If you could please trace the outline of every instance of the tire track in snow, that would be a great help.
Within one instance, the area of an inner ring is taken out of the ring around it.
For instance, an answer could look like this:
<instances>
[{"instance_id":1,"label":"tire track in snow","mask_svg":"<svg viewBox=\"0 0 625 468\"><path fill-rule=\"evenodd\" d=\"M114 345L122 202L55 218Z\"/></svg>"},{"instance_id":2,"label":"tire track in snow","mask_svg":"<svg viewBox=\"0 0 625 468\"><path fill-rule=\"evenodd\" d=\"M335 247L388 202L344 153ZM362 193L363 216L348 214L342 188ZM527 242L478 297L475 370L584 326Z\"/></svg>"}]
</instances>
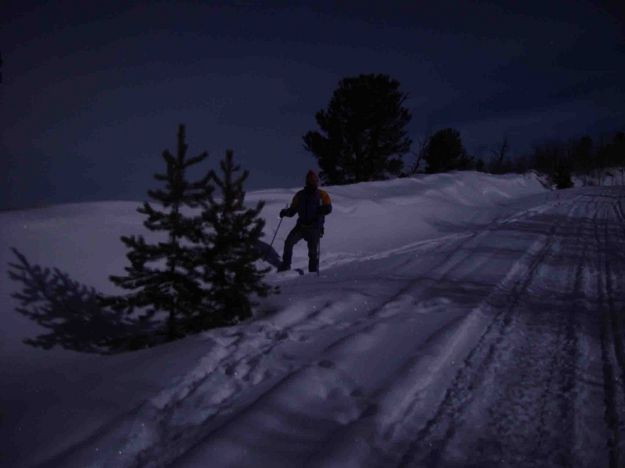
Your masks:
<instances>
[{"instance_id":1,"label":"tire track in snow","mask_svg":"<svg viewBox=\"0 0 625 468\"><path fill-rule=\"evenodd\" d=\"M342 430L343 438L350 440L360 440L364 437L371 440L376 447L377 455L380 459L378 464L392 464L394 457L388 453L398 450L397 440L408 430L406 419L410 420L415 412L422 410L417 407L421 404L421 394L424 386L433 384L420 379L413 384L408 384L410 395L406 396L398 394L392 397L395 385L391 384L386 390L387 395L386 399L399 400L399 405L394 404L392 410L400 419L391 420L390 424L382 423L380 428L372 432L365 421L361 417ZM508 229L503 225L519 221L536 215L536 210L529 210L525 213L496 226L490 226L455 245L445 256L439 263L434 269L438 273L436 279L430 280L430 284L446 280L448 274L453 273L458 266L468 261L474 261L471 257L471 249L466 248L471 242L479 248L481 238L485 237L498 228ZM549 235L543 236L547 238L534 243L527 251L522 260L513 266L512 270L519 269L521 263L532 263L531 256L535 257L534 262L539 264L543 254L549 247L546 243L551 242ZM417 364L409 362L401 369L397 376L399 380L414 379L414 371L419 375L423 370L428 374L439 370L428 369L429 364L423 364L419 358ZM510 288L518 288L518 272L515 271L498 284L490 287L494 292L489 299L495 301L494 297L503 294ZM483 331L485 327L489 329L506 322L501 320L499 315L494 316L488 324L482 320L474 321L470 326L471 320L461 326L465 335L469 331L474 332ZM403 288L397 295L420 292L431 288L435 285L425 285L416 280ZM373 403L368 408L363 415L365 419L377 411L377 404ZM430 336L418 348L426 347L435 336ZM345 451L335 445L332 449L343 456ZM496 258L496 253L492 253L482 262L487 264L488 258ZM402 388L402 392L406 393L406 384L401 384L397 386ZM371 464L371 457L361 460L366 464ZM450 353L445 352L449 359L453 359L454 352ZM435 369L445 363L434 364ZM542 214L546 209L540 209L538 215ZM429 271L433 269L428 265L425 269ZM404 401L408 401L407 405L401 405ZM469 253L461 252L466 249ZM373 400L374 395L368 397ZM551 226L552 231L556 228ZM460 342L466 341L461 338ZM377 438L377 442L372 441Z\"/></svg>"},{"instance_id":2,"label":"tire track in snow","mask_svg":"<svg viewBox=\"0 0 625 468\"><path fill-rule=\"evenodd\" d=\"M465 449L465 454L473 452L471 461L473 465L498 464L506 466L522 465L527 466L568 466L572 465L573 429L573 399L577 353L577 309L567 310L563 303L573 297L584 266L584 253L574 268L568 268L563 277L561 292L565 298L552 303L541 303L533 304L531 298L525 298L516 310L514 329L498 357L497 370L489 369L493 379L487 381L496 389L486 388L480 399L490 405L486 412L483 403L480 411L489 415L483 433L455 445ZM575 258L576 243L569 247L568 234L555 243L536 274L535 286L531 292L534 298L543 289L550 295L549 274L557 264L558 259L564 256ZM570 239L578 240L585 226L580 222ZM512 378L505 382L509 369L514 369ZM478 422L481 414L472 414ZM492 453L485 453L484 444ZM470 427L471 423L467 421L464 426ZM477 450L466 449L467 445ZM559 277L557 270L553 276ZM494 450L492 440L496 441Z\"/></svg>"},{"instance_id":3,"label":"tire track in snow","mask_svg":"<svg viewBox=\"0 0 625 468\"><path fill-rule=\"evenodd\" d=\"M604 249L600 248L602 244L600 232L598 223L595 223L595 238L598 248L598 271L601 273L597 275L598 302L601 311L601 329L600 334L604 384L605 419L609 432L609 437L607 441L607 445L609 453L609 463L611 468L615 468L619 466L620 456L620 436L619 432L620 420L617 408L617 390L615 382L615 374L612 354L613 342L612 329L610 325L611 318L610 313L606 306L606 296L607 294L605 286L606 262Z\"/></svg>"},{"instance_id":4,"label":"tire track in snow","mask_svg":"<svg viewBox=\"0 0 625 468\"><path fill-rule=\"evenodd\" d=\"M326 345L324 349L326 351L340 346L344 343L354 339L359 335L375 327L389 318L385 312L386 308L394 302L413 291L423 289L423 280L409 281L394 293L386 297L372 308L362 314L361 318L355 320L345 327L352 330L348 333L343 334L337 339L333 340ZM497 223L491 223L481 230L472 232L468 235L454 238L455 244L443 258L437 257L435 269L441 271L437 278L431 282L442 280L462 262L466 261L467 254L457 254L468 244L484 236L488 235L491 230L495 228ZM296 368L290 369L288 377L293 378L298 372L303 371L313 363L304 363ZM536 212L528 211L527 215L534 216ZM266 392L258 398L264 397ZM526 216L524 211L521 216Z\"/></svg>"},{"instance_id":5,"label":"tire track in snow","mask_svg":"<svg viewBox=\"0 0 625 468\"><path fill-rule=\"evenodd\" d=\"M496 427L491 436L510 434L502 457L508 465L521 464L525 466L584 466L574 454L576 432L575 407L579 391L577 387L576 370L579 366L580 354L579 331L581 315L586 312L585 297L580 293L589 257L584 235L589 229L589 223L585 219L586 205L579 206L582 216L574 217L578 200L573 200L574 205L567 217L568 225L575 225L575 231L564 235L544 263L540 282L546 282L551 278L564 278L556 292L557 300L550 304L536 303L531 299L524 301L525 310L519 310L521 318L526 317L525 324L521 323L527 330L521 341L517 343L512 354L524 365L513 372L522 370L524 376L512 398L504 399L492 406L491 419ZM559 260L566 264L566 259L577 259L575 265L571 265L560 275L557 268ZM519 450L516 458L510 455L516 446ZM553 293L546 288L543 294L553 297ZM518 417L509 417L514 410L519 413ZM524 424L520 430L520 420ZM534 291L534 297L540 291ZM515 359L510 367L515 365Z\"/></svg>"},{"instance_id":6,"label":"tire track in snow","mask_svg":"<svg viewBox=\"0 0 625 468\"><path fill-rule=\"evenodd\" d=\"M385 297L377 304L363 313L360 318L354 320L347 328L353 330L341 336L337 339L329 342L323 349L323 353L330 352L343 346L347 343L356 341L361 336L366 336L377 327L394 316L386 310L396 302L416 291L418 293L424 290L423 279L408 281L393 293ZM466 261L468 254L464 253L459 254L458 251L462 249L469 243L488 234L492 227L483 231L474 232L468 239L464 238L457 242L442 259L438 255L435 269L440 270L435 279L428 279L433 283L442 280L460 264ZM288 378L295 378L300 371L304 371L311 363L307 363L300 368L293 370ZM364 408L356 420L369 415L372 408ZM439 335L441 330L436 328L432 335ZM309 455L312 457L321 450L317 450ZM432 336L425 340L427 344ZM337 429L337 432L343 432L343 429ZM379 346L385 346L380 341ZM265 398L264 394L258 398ZM452 326L448 323L446 327Z\"/></svg>"},{"instance_id":7,"label":"tire track in snow","mask_svg":"<svg viewBox=\"0 0 625 468\"><path fill-rule=\"evenodd\" d=\"M606 276L606 290L608 303L611 319L614 343L614 349L620 369L620 378L625 398L625 350L623 344L623 338L622 313L623 301L619 300L620 304L614 304L620 296L617 287L619 283L619 279L624 277L622 269L613 270L615 265L620 265L620 262L615 262L609 261L605 254L604 261ZM604 229L605 247L606 251L615 252L621 252L625 244L623 237L623 230L625 227L625 218L620 205L620 201L617 197L617 200L612 202L610 206L614 211L618 219L619 223L613 225L613 230L617 232L620 240L620 245L615 248L609 248L609 240L614 238L609 231L609 224L605 222Z\"/></svg>"},{"instance_id":8,"label":"tire track in snow","mask_svg":"<svg viewBox=\"0 0 625 468\"><path fill-rule=\"evenodd\" d=\"M571 375L574 371L577 346L577 338L575 330L576 314L560 310L556 312L540 310L530 318L530 324L518 319L514 331L525 330L523 337L510 336L510 362L516 366L515 373L521 376L512 382L513 394L497 401L489 410L490 421L486 423L486 427L494 426L493 435L499 434L504 441L501 445L505 447L503 459L510 464L512 447L522 448L523 444L534 445L529 451L533 458L525 460L523 450L512 463L520 461L526 466L536 465L537 459L542 466L546 466L549 459L558 458L558 465L569 466L571 461L571 441L574 437L571 424L572 402L568 396L574 384L574 379ZM566 286L572 284L571 292L575 290L575 282L583 265L579 262L576 268L567 270ZM553 420L562 422L561 439L566 439L566 444L554 443ZM541 270L556 258L552 250L541 265ZM523 432L531 434L528 441L526 434L516 433L513 425L525 425ZM559 401L559 407L554 409L549 406L552 401ZM535 366L542 361L546 363L545 368ZM584 228L580 227L575 235L576 238ZM483 456L475 462L483 463ZM553 449L563 445L562 450ZM526 299L519 305L526 305ZM537 283L541 279L537 273ZM543 383L542 388L535 384ZM549 276L543 274L542 279Z\"/></svg>"},{"instance_id":9,"label":"tire track in snow","mask_svg":"<svg viewBox=\"0 0 625 468\"><path fill-rule=\"evenodd\" d=\"M584 438L580 433L583 426L584 418L588 419L588 412L592 412L596 407L597 409L601 406L597 405L585 409L580 403L584 400L579 396L588 393L587 389L582 389L576 388L572 390L564 382L575 379L575 369L571 370L573 362L568 356L570 352L566 350L574 351L579 346L586 346L587 339L579 343L579 337L575 338L571 334L572 329L578 326L577 321L583 319L582 325L587 326L586 322L589 321L588 316L592 314L597 315L606 312L606 308L601 304L597 305L595 301L598 296L603 301L609 304L617 300L622 302L622 293L615 292L613 288L609 289L607 287L603 287L601 283L613 282L613 278L619 278L619 274L610 270L614 265L607 258L607 252L613 253L615 249L608 246L614 238L613 234L614 228L619 227L613 223L609 225L614 227L611 230L607 228L605 224L610 222L610 218L604 214L605 220L603 231L597 230L597 223L590 222L580 223L591 228L586 230L590 231L590 238L594 237L594 242L589 245L583 245L581 250L586 257L582 256L577 263L577 272L572 276L572 270L567 271L568 277L566 284L571 284L571 279L574 278L572 292L579 290L580 284L584 283L586 277L583 273L583 271L597 262L590 263L584 259L589 257L585 250L592 247L601 252L601 256L600 261L603 271L597 276L599 284L596 289L585 285L584 290L584 294L578 298L578 304L580 304L579 313L573 315L568 313L568 320L573 320L567 324L561 320L559 324L559 332L547 334L548 339L552 334L555 338L559 336L562 338L550 341L555 347L555 351L554 356L558 357L551 360L552 366L552 370L546 373L547 378L544 385L537 386L543 389L542 396L535 398L538 403L536 407L538 417L534 418L529 418L529 423L518 416L511 418L510 424L514 424L525 428L532 425L532 421L540 421L537 427L528 431L531 438L534 433L539 435L533 438L537 441L532 450L525 453L525 460L511 459L509 451L503 453L503 458L496 460L488 460L480 459L479 456L473 458L472 463L468 466L491 466L492 463L498 466L529 466L537 463L541 466L566 466L574 463L577 466L587 466L591 467L598 466L603 466L607 463L596 463L597 460L601 460L604 453L604 448L594 440L583 440L589 437ZM415 463L419 460L425 466L448 466L454 463L461 463L463 467L467 462L466 458L461 461L455 460L450 460L451 455L447 451L449 448L443 435L439 433L439 446L429 450L425 447L420 454L418 447L419 443L418 439L413 446L413 456L404 457L403 461L407 464ZM577 408L582 410L583 418L576 415L575 424L576 431L573 431L565 436L570 440L572 437L574 441L568 443L564 440L554 444L549 442L549 438L553 439L554 436L549 434L548 427L556 428L557 433L562 430L562 424L558 422L561 420L553 415L559 412L545 403L558 400L561 404L561 412L563 417L570 420L571 406L574 404ZM603 325L602 330L605 336L612 339L611 346L603 340L603 348L605 356L603 360L604 364L603 367L609 372L614 373L613 368L619 370L620 366L616 357L618 350L618 345L615 349L613 340L618 338L619 329L612 326L612 319L615 315L615 308L613 307L607 311L611 311L610 322L603 321ZM456 448L464 449L463 454L461 449L461 455L465 455L474 452L474 446L470 445L472 441L460 440L464 437L466 439L467 435L471 438L469 431L479 431L481 428L473 427L462 434L462 428L457 428L451 427L455 424L460 425L464 423L463 419L466 418L465 406L460 406L460 412L456 413L447 414L451 419L455 419L450 424L453 434L448 441L455 441ZM606 408L609 413L617 416L624 414L624 409L621 404L622 398L618 398L614 397L606 399ZM506 413L505 407L495 402L491 402L494 410L495 417L493 417L493 421L502 421ZM493 432L495 439L503 434L505 437L506 424L502 424ZM553 375L554 372L559 373L562 378L563 385L559 386L553 384L554 380ZM610 388L613 384L613 380L605 376L604 372L604 377L606 389L606 394L610 394ZM567 254L565 250L563 258L565 265L567 261L567 257L573 256L576 249L572 247ZM551 254L550 258L545 259L545 267L549 267L549 263L553 263L553 259L558 257ZM509 367L517 373L519 364L513 361ZM617 438L622 428L617 424L613 424L613 428L615 428ZM509 336L508 341L513 342L516 335L518 334L514 333ZM505 370L505 362L498 360L497 364ZM617 466L620 460L612 458L612 466ZM603 237L596 237L599 235L592 236L593 230L596 233L602 232ZM609 205L605 204L601 206L602 210L611 209ZM559 314L554 316L557 322L562 315L563 309ZM508 444L513 448L519 443L512 440L512 444ZM579 237L583 242L584 237L589 238L580 232ZM530 364L530 368L535 359L530 359L525 361ZM496 452L492 447L486 447L487 451ZM608 351L612 350L614 354L613 356L605 352L606 348ZM512 394L510 397L520 399L519 395ZM525 353L520 353L521 358L527 357ZM581 351L574 352L579 358ZM573 312L578 312L578 308L574 306ZM501 400L505 402L510 401L510 398ZM598 326L602 321L594 321ZM522 301L519 305L523 306L526 301ZM554 447L558 453L552 453ZM470 395L474 400L477 395ZM613 337L607 334L612 331ZM537 342L545 342L544 338ZM474 402L470 402L471 406L475 406ZM421 454L426 458L418 458ZM549 318L549 316L544 315L543 318ZM617 261L615 265L621 266ZM529 352L534 351L530 347ZM620 386L616 388L620 392ZM427 435L423 431L421 435ZM585 462L581 461L582 456ZM572 213L569 212L570 219ZM578 227L578 232L582 228ZM549 321L547 321L546 325L549 325ZM515 327L519 324L515 322ZM523 352L523 347L519 349ZM439 421L434 421L435 425ZM511 430L516 430L513 426ZM535 293L534 290L529 292ZM484 384L481 380L479 383ZM464 448L461 443L465 444ZM557 243L554 247L558 247ZM574 443L574 447L570 446ZM575 452L575 456L571 455ZM568 223L571 224L571 219ZM622 437L619 438L622 442ZM592 449L588 450L589 446ZM542 449L543 453L540 453Z\"/></svg>"},{"instance_id":10,"label":"tire track in snow","mask_svg":"<svg viewBox=\"0 0 625 468\"><path fill-rule=\"evenodd\" d=\"M456 436L459 424L473 401L477 389L481 386L487 373L493 374L493 367L501 363L501 348L506 346L506 339L510 342L509 333L516 324L515 310L523 301L525 295L537 278L537 272L544 265L556 239L556 234L561 226L553 226L538 253L534 255L527 270L507 294L504 287L500 288L500 297L489 301L499 312L480 340L467 357L464 367L459 371L456 378L447 391L445 397L434 415L417 433L414 440L400 460L400 465L411 465L417 461L426 466L438 466L449 444ZM554 381L547 372L548 384L544 389L541 401L546 402ZM523 364L526 369L531 369L533 360L528 358L531 354L521 354L526 360ZM573 323L563 322L561 327L570 334L574 327ZM579 275L580 264L568 282L574 281ZM576 344L574 339L569 339L567 349ZM573 203L568 213L569 218L576 207ZM557 358L552 358L552 368L557 365ZM539 405L539 419L545 417ZM496 304L502 300L508 303L503 306Z\"/></svg>"},{"instance_id":11,"label":"tire track in snow","mask_svg":"<svg viewBox=\"0 0 625 468\"><path fill-rule=\"evenodd\" d=\"M417 433L415 440L419 441L431 436L433 431L440 428L453 414L457 413L462 405L469 402L465 397L470 396L470 392L465 391L473 388L477 380L493 358L495 349L503 339L505 333L511 321L507 310L499 310L488 325L477 343L468 355L462 368L458 373L451 386L446 392L444 397L436 412ZM518 282L512 285L512 292L507 294L508 283L516 279L507 278L496 288L494 295L504 294L514 302L519 301L522 294L527 286L527 281L523 283ZM539 251L532 254L527 277L531 278L532 272L540 262L549 246L549 242L541 241ZM419 447L411 444L401 458L400 463L410 463ZM414 413L421 410L417 407L408 407L404 418L409 420L415 417ZM446 424L444 439L453 436L453 425ZM401 432L397 428L393 427L390 432ZM403 421L398 421L398 425L403 425ZM473 379L467 373L472 373Z\"/></svg>"},{"instance_id":12,"label":"tire track in snow","mask_svg":"<svg viewBox=\"0 0 625 468\"><path fill-rule=\"evenodd\" d=\"M603 368L604 358L601 345L602 309L599 299L601 295L598 287L597 276L601 276L598 261L600 246L596 241L595 228L599 218L598 204L595 197L588 196L587 205L588 209L586 235L586 242L580 247L586 259L575 282L576 295L573 305L577 320L577 333L578 339L577 362L575 368L575 379L573 432L574 438L571 451L575 466L594 468L598 466L609 466L609 453L608 446L609 432L604 415L605 411L605 388Z\"/></svg>"},{"instance_id":13,"label":"tire track in snow","mask_svg":"<svg viewBox=\"0 0 625 468\"><path fill-rule=\"evenodd\" d=\"M367 316L355 322L359 324L369 319L384 315L385 309L405 297L416 297L431 296L433 289L435 295L440 294L437 283L446 282L453 284L455 280L450 280L449 276L456 273L456 268L460 265L466 263L473 253L469 246L478 247L482 238L489 236L491 232L497 229L499 225L510 224L511 220L507 219L503 222L492 223L478 231L474 231L455 240L453 244L444 246L446 251L442 259L440 254L435 257L436 262L425 266L423 270L436 272L435 277L426 279L420 278L408 282L379 306L369 311ZM441 329L437 329L414 349L410 352L412 357L398 370L398 375L411 374L416 369L414 364L415 360L414 355L419 354L434 342L440 340L448 340L449 334L459 321L455 319L453 328L450 323ZM378 412L378 403L372 403L366 407L361 416L340 430L344 438L361 439L360 429L363 424L363 420ZM526 210L519 213L514 217L516 221L541 214L547 210L543 208L535 210ZM393 432L401 429L392 424L385 429L383 438L387 440L394 438ZM395 412L404 414L412 412L418 398L414 397L409 405ZM488 260L496 257L498 252L492 251L481 261L487 265ZM500 291L504 286L505 280L494 286L489 286L490 290ZM379 395L393 388L393 383L375 392ZM544 246L542 242L536 242L530 249L539 250ZM479 328L475 331L482 331L488 325L478 321ZM337 448L331 439L328 444L333 450ZM466 323L457 325L460 328L467 329ZM376 395L368 395L369 400L373 401ZM415 395L422 391L418 388L414 388ZM490 323L491 327L498 317L494 317ZM351 335L346 337L345 341L352 339ZM339 346L341 343L335 343L331 346ZM468 327L474 329L474 324ZM421 362L416 366L421 368ZM411 303L416 304L416 299ZM465 322L467 317L462 317ZM349 435L350 430L353 434ZM431 300L426 302L435 302Z\"/></svg>"},{"instance_id":14,"label":"tire track in snow","mask_svg":"<svg viewBox=\"0 0 625 468\"><path fill-rule=\"evenodd\" d=\"M603 273L597 277L597 284L600 294L600 300L603 310L601 328L601 346L602 350L605 397L605 417L610 433L607 443L610 455L610 468L621 466L625 452L625 440L623 436L624 427L623 414L625 414L625 356L623 348L623 338L620 313L615 304L615 297L616 293L614 283L618 283L618 278L623 278L622 271L613 272L613 263L619 266L620 262L613 262L608 260L608 253L619 249L610 249L610 227L606 216L602 231L598 222L595 226L595 236L600 246L599 256L599 270ZM609 207L616 215L620 225L615 225L613 230L619 231L619 238L623 240L623 230L625 226L625 221L618 196L612 201Z\"/></svg>"}]
</instances>

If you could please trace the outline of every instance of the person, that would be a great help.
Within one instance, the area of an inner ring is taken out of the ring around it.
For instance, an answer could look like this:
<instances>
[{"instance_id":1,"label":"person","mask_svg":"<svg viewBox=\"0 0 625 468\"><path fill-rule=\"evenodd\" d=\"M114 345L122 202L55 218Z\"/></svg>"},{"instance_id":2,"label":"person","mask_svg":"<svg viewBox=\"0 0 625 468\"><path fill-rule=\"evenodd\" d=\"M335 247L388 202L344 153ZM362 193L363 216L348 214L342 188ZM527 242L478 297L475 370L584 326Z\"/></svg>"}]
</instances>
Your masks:
<instances>
[{"instance_id":1,"label":"person","mask_svg":"<svg viewBox=\"0 0 625 468\"><path fill-rule=\"evenodd\" d=\"M281 265L279 266L278 271L290 270L293 248L302 238L307 242L308 250L308 272L317 272L319 263L318 252L319 243L324 231L324 217L332 212L331 200L327 192L318 188L318 177L314 171L309 170L305 179L305 187L294 195L289 207L280 211L280 217L292 217L298 213L298 218L295 226L289 233L285 241Z\"/></svg>"}]
</instances>

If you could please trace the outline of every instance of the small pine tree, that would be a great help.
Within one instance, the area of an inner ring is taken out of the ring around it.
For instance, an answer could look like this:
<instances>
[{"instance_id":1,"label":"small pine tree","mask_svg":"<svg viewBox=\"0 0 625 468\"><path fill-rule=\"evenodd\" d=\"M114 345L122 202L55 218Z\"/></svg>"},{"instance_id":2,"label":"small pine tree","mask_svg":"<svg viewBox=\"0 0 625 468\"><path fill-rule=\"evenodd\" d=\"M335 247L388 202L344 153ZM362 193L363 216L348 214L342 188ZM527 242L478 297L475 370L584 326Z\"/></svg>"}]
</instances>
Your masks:
<instances>
[{"instance_id":1,"label":"small pine tree","mask_svg":"<svg viewBox=\"0 0 625 468\"><path fill-rule=\"evenodd\" d=\"M177 154L175 158L167 149L162 154L166 164L166 174L155 174L156 180L165 183L165 188L147 192L149 196L161 206L162 210L146 202L136 211L147 216L144 226L151 231L164 233L168 236L164 242L147 243L142 236L123 236L121 240L129 250L127 257L130 262L126 276L110 276L111 281L117 286L133 291L127 295L104 299L112 306L125 308L130 312L140 307L145 317L151 317L158 312L167 312L166 336L169 341L183 336L189 315L195 312L206 293L195 270L197 251L193 243L198 241L201 230L201 217L185 215L182 211L183 207L196 208L211 193L210 174L193 183L186 181L185 170L207 158L207 152L188 159L186 155L188 147L185 141L185 128L180 124L178 132Z\"/></svg>"},{"instance_id":2,"label":"small pine tree","mask_svg":"<svg viewBox=\"0 0 625 468\"><path fill-rule=\"evenodd\" d=\"M475 170L479 172L484 172L486 171L486 167L484 161L481 159L477 159L475 162Z\"/></svg>"},{"instance_id":3,"label":"small pine tree","mask_svg":"<svg viewBox=\"0 0 625 468\"><path fill-rule=\"evenodd\" d=\"M470 159L467 155L461 140L460 133L456 130L452 128L447 128L434 133L430 138L426 146L425 153L425 159L427 163L427 173L434 173L443 172L460 169L468 169L470 166Z\"/></svg>"},{"instance_id":4,"label":"small pine tree","mask_svg":"<svg viewBox=\"0 0 625 468\"><path fill-rule=\"evenodd\" d=\"M560 162L557 167L554 174L552 175L552 179L557 189L564 189L573 187L573 182L571 178L571 172L570 168L566 162Z\"/></svg>"},{"instance_id":5,"label":"small pine tree","mask_svg":"<svg viewBox=\"0 0 625 468\"><path fill-rule=\"evenodd\" d=\"M211 327L235 323L251 316L252 308L255 304L251 299L252 293L264 298L271 292L277 292L261 280L270 269L257 269L256 262L263 256L258 247L259 241L263 234L264 220L258 216L265 204L261 200L254 209L244 207L245 195L243 184L249 174L247 170L237 176L240 166L234 163L232 150L228 150L220 165L223 177L219 177L213 170L210 176L220 192L218 199L209 194L203 204L204 237L203 242L205 246L201 260L205 283L211 286L205 309L211 311L195 323L202 327Z\"/></svg>"}]
</instances>

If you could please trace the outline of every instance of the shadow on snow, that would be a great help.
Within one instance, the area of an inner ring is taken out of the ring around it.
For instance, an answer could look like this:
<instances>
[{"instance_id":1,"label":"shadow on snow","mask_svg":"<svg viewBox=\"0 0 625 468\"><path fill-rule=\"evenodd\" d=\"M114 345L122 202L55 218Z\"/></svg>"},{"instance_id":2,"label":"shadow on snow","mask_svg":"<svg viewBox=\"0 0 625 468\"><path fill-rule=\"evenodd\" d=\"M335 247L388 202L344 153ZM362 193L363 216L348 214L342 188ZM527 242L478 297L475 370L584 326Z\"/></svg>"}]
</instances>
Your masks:
<instances>
[{"instance_id":1,"label":"shadow on snow","mask_svg":"<svg viewBox=\"0 0 625 468\"><path fill-rule=\"evenodd\" d=\"M16 249L11 248L17 260L9 264L8 274L10 279L20 284L20 291L11 294L19 303L16 311L34 321L49 331L34 338L25 338L24 343L39 348L50 349L56 346L73 351L102 354L111 354L149 347L164 341L159 330L158 323L147 319L134 318L125 310L116 310L102 304L103 296L93 288L72 279L69 274L58 269L45 267L30 263L25 255ZM275 266L279 265L280 258L274 249L260 241L258 247L263 260Z\"/></svg>"}]
</instances>

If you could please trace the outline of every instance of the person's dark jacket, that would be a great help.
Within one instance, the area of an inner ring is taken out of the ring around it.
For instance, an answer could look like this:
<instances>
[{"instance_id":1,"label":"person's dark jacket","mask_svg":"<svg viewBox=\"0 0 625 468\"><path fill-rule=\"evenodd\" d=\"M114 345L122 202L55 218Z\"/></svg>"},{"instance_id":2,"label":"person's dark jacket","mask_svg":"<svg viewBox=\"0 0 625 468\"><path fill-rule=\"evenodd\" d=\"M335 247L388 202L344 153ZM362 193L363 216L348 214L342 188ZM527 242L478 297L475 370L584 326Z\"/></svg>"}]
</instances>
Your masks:
<instances>
[{"instance_id":1,"label":"person's dark jacket","mask_svg":"<svg viewBox=\"0 0 625 468\"><path fill-rule=\"evenodd\" d=\"M279 215L291 217L298 214L297 226L305 228L311 228L315 227L323 230L325 215L331 214L332 208L331 200L327 192L314 186L306 186L304 189L299 191L295 194L289 207L281 211Z\"/></svg>"}]
</instances>

